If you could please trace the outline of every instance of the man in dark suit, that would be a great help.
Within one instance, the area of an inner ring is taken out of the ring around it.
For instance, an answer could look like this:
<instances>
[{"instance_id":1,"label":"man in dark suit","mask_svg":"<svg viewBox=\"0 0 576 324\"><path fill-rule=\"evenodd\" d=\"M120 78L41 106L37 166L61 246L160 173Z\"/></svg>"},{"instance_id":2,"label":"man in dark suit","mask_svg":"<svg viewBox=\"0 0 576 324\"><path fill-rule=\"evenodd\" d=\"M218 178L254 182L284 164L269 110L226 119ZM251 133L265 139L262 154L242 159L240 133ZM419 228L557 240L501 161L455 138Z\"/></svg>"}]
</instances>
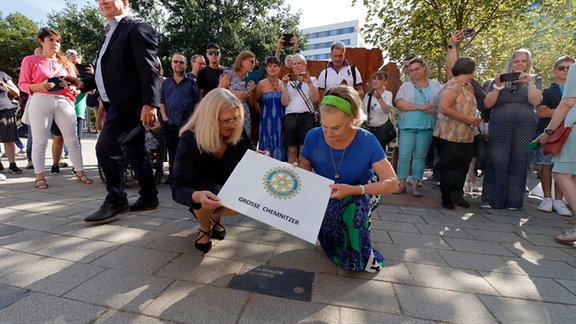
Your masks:
<instances>
[{"instance_id":1,"label":"man in dark suit","mask_svg":"<svg viewBox=\"0 0 576 324\"><path fill-rule=\"evenodd\" d=\"M97 212L85 218L85 222L96 223L110 222L117 215L127 210L134 211L157 209L158 205L157 191L150 160L144 147L145 126L152 126L156 121L159 104L159 89L160 82L157 63L157 39L151 25L133 20L128 14L128 0L98 0L99 10L108 21L106 28L106 37L98 55L94 77L83 81L66 79L84 91L97 88L107 113L106 119L96 145L96 152L99 164L106 178L107 194L105 201ZM139 197L135 203L129 206L124 189L125 185L124 162L128 163L135 174L140 186Z\"/></svg>"}]
</instances>

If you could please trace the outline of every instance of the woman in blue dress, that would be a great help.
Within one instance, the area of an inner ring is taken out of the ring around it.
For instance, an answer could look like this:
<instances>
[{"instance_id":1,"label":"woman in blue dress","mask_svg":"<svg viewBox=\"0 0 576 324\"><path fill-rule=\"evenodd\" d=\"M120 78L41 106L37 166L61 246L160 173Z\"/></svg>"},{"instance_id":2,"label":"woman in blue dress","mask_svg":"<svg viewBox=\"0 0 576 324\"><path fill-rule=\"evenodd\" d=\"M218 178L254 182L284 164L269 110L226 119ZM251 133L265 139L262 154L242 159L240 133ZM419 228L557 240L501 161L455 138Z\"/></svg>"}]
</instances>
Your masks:
<instances>
[{"instance_id":1,"label":"woman in blue dress","mask_svg":"<svg viewBox=\"0 0 576 324\"><path fill-rule=\"evenodd\" d=\"M395 192L398 188L396 175L376 137L369 132L358 127L366 118L362 108L362 102L356 90L349 86L339 85L329 89L323 98L320 109L321 119L321 127L310 130L306 136L300 159L300 167L309 170L314 169L317 174L335 181L331 186L332 191L318 238L321 245L330 260L345 270L376 272L382 267L383 256L372 247L370 237L370 213L378 205L380 195Z\"/></svg>"},{"instance_id":2,"label":"woman in blue dress","mask_svg":"<svg viewBox=\"0 0 576 324\"><path fill-rule=\"evenodd\" d=\"M258 148L263 151L268 151L271 157L281 161L287 161L286 147L284 141L283 123L284 119L285 109L281 102L283 84L279 77L281 66L278 56L272 56L266 60L266 69L268 77L260 81L256 88L256 93L255 97L256 101L255 108L261 113L260 120L259 137Z\"/></svg>"}]
</instances>

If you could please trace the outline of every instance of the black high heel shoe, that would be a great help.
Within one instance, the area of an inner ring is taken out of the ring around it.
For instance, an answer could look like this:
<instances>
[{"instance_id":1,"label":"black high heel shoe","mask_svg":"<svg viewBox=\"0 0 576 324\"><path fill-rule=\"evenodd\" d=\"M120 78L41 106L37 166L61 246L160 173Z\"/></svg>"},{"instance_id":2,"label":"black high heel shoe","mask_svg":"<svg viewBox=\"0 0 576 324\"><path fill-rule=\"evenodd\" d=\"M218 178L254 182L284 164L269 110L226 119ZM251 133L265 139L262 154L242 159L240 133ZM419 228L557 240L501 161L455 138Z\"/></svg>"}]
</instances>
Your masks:
<instances>
[{"instance_id":1,"label":"black high heel shoe","mask_svg":"<svg viewBox=\"0 0 576 324\"><path fill-rule=\"evenodd\" d=\"M212 246L212 242L210 241L206 243L199 243L198 241L204 237L206 236L210 237L210 233L201 229L199 229L199 232L203 234L196 238L195 245L195 247L199 250L205 253L209 252L211 250Z\"/></svg>"},{"instance_id":2,"label":"black high heel shoe","mask_svg":"<svg viewBox=\"0 0 576 324\"><path fill-rule=\"evenodd\" d=\"M226 235L226 231L223 225L218 221L212 218L210 218L210 219L213 224L211 232L211 237L217 240L224 240ZM215 226L219 226L223 228L223 230L222 231L218 231L214 229Z\"/></svg>"}]
</instances>

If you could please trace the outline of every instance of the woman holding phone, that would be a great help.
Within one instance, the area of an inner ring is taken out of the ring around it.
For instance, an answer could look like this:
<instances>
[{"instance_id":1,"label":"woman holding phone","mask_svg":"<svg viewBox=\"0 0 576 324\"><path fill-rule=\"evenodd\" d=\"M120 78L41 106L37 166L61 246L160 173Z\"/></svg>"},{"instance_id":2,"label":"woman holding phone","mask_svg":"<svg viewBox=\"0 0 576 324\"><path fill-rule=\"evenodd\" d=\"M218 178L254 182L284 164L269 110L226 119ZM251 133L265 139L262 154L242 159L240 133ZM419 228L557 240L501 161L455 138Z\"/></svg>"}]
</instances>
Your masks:
<instances>
[{"instance_id":1,"label":"woman holding phone","mask_svg":"<svg viewBox=\"0 0 576 324\"><path fill-rule=\"evenodd\" d=\"M316 78L311 76L306 67L306 60L302 54L297 53L293 57L293 69L294 73L285 74L282 78L283 86L281 100L282 104L286 107L286 114L284 120L284 127L285 141L288 148L288 163L298 162L299 153L302 148L306 134L314 127L314 103L318 101L319 97L318 87Z\"/></svg>"},{"instance_id":2,"label":"woman holding phone","mask_svg":"<svg viewBox=\"0 0 576 324\"><path fill-rule=\"evenodd\" d=\"M33 136L32 157L36 177L34 187L38 189L47 189L48 185L44 177L46 147L50 133L50 127L54 119L63 134L64 142L69 149L70 158L74 167L78 180L85 184L91 184L92 180L86 176L83 170L83 161L76 129L76 114L74 105L76 100L76 95L78 91L66 84L60 79L65 76L76 76L77 72L73 63L60 53L61 35L54 29L45 27L40 30L37 36L37 40L42 49L41 54L26 56L22 62L18 86L23 91L31 95L28 104L29 121Z\"/></svg>"},{"instance_id":3,"label":"woman holding phone","mask_svg":"<svg viewBox=\"0 0 576 324\"><path fill-rule=\"evenodd\" d=\"M489 208L519 210L523 205L528 166L530 162L532 154L531 150L528 146L536 132L538 118L533 108L542 101L542 81L537 75L530 75L532 64L532 54L526 49L519 49L510 56L505 67L505 74L497 75L491 85L484 101L485 107L492 110L490 119L487 161L483 189L481 208Z\"/></svg>"}]
</instances>

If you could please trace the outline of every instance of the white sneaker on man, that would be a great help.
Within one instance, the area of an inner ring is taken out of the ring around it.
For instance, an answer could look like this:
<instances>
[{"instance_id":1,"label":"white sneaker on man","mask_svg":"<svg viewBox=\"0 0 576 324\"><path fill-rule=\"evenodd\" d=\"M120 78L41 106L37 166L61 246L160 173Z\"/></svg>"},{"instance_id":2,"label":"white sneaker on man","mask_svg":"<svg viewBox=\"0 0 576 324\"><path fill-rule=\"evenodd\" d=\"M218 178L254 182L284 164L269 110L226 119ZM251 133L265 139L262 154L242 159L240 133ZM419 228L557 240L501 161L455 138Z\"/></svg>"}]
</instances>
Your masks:
<instances>
[{"instance_id":1,"label":"white sneaker on man","mask_svg":"<svg viewBox=\"0 0 576 324\"><path fill-rule=\"evenodd\" d=\"M553 210L558 214L562 216L566 216L568 217L572 216L572 215L571 211L567 208L566 204L561 200L554 200L553 205Z\"/></svg>"},{"instance_id":2,"label":"white sneaker on man","mask_svg":"<svg viewBox=\"0 0 576 324\"><path fill-rule=\"evenodd\" d=\"M552 198L543 198L543 199L538 208L538 210L546 212L552 212L553 208L553 202Z\"/></svg>"}]
</instances>

